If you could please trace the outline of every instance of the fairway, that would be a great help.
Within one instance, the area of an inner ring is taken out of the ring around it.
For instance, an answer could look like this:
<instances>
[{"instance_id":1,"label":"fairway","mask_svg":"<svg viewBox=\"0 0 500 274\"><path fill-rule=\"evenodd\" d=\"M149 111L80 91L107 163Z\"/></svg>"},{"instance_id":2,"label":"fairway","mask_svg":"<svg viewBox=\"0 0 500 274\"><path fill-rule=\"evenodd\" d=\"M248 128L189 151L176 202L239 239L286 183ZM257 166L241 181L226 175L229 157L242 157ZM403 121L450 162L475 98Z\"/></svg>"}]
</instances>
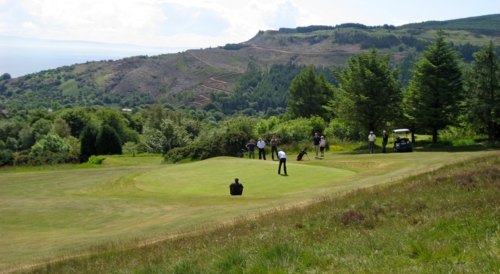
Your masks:
<instances>
[{"instance_id":1,"label":"fairway","mask_svg":"<svg viewBox=\"0 0 500 274\"><path fill-rule=\"evenodd\" d=\"M436 169L446 164L492 153L495 151L421 152L398 154L327 153L324 159L308 159L299 163L290 158L287 164L288 176L277 175L278 161L264 161L225 157L221 157L193 163L164 165L160 164L159 158L108 158L101 168L82 168L21 172L0 171L0 267L0 271L41 262L45 259L77 255L77 250L84 250L90 246L109 241L127 241L138 239L153 241L181 233L209 227L243 217L250 217L276 208L312 202L322 196L333 195L354 189L393 182L403 177ZM237 176L245 188L242 196L229 196L229 186Z\"/></svg>"}]
</instances>

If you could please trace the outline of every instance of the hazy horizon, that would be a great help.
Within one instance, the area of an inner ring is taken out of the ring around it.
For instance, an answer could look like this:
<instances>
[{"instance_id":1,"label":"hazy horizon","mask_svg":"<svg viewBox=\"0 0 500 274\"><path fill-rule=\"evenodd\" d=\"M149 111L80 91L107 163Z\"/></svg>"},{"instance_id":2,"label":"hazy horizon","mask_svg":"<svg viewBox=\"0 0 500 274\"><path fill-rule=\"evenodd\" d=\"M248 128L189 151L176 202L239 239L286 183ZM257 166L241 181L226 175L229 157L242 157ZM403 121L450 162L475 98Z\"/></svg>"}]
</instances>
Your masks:
<instances>
[{"instance_id":1,"label":"hazy horizon","mask_svg":"<svg viewBox=\"0 0 500 274\"><path fill-rule=\"evenodd\" d=\"M59 67L66 66L94 61L109 60L117 60L132 56L143 55L153 56L156 55L180 52L188 48L160 47L150 47L126 44L118 44L94 42L76 41L64 41L50 40L5 36L0 36L0 74L8 73L14 78L46 70L55 69Z\"/></svg>"}]
</instances>

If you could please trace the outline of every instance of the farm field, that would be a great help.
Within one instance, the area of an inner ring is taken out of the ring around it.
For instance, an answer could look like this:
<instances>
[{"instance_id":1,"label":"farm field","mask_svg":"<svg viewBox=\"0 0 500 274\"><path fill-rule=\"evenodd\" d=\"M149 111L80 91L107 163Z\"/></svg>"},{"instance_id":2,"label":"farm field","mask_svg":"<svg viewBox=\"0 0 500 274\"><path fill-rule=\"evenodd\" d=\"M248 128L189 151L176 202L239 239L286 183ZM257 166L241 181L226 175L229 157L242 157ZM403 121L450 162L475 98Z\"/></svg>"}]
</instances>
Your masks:
<instances>
[{"instance_id":1,"label":"farm field","mask_svg":"<svg viewBox=\"0 0 500 274\"><path fill-rule=\"evenodd\" d=\"M290 155L287 165L289 176L276 175L278 162L222 157L186 164L162 165L159 158L110 157L106 160L103 167L32 171L0 170L0 272L42 262L55 258L77 255L90 246L111 241L156 241L174 235L210 227L242 217L254 215L277 208L309 203L321 197L345 193L349 190L393 182L405 177L436 169L444 165L494 153L493 151L418 151L413 153L395 154L327 153L324 159L305 158L303 162L294 161L295 155ZM230 197L228 187L237 176L245 187L242 197Z\"/></svg>"}]
</instances>

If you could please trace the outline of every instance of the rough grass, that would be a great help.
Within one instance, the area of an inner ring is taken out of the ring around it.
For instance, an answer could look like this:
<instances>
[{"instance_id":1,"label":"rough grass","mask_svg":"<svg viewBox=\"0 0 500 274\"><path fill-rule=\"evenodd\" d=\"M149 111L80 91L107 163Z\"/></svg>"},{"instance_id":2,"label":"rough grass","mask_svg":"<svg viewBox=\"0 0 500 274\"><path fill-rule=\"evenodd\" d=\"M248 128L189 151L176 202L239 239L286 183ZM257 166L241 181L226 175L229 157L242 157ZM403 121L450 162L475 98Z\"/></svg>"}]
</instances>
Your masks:
<instances>
[{"instance_id":1,"label":"rough grass","mask_svg":"<svg viewBox=\"0 0 500 274\"><path fill-rule=\"evenodd\" d=\"M436 273L451 272L496 273L500 267L500 240L499 235L500 155L496 154L452 165L430 172L407 178L395 184L356 190L341 196L324 197L307 206L267 212L257 217L244 219L193 235L182 236L137 248L129 249L110 244L96 247L93 255L56 262L34 269L33 273L358 273Z\"/></svg>"},{"instance_id":2,"label":"rough grass","mask_svg":"<svg viewBox=\"0 0 500 274\"><path fill-rule=\"evenodd\" d=\"M136 239L149 242L192 231L197 231L223 224L242 216L248 218L270 210L308 204L315 198L343 193L350 190L391 183L401 178L435 169L445 164L468 159L491 153L487 151L458 152L421 152L401 154L369 154L328 152L323 159L307 159L303 162L295 162L292 154L288 163L289 177L276 175L278 162L230 158L219 158L195 163L172 165L160 165L156 158L138 157L108 157L101 168L65 168L52 167L48 170L35 170L27 168L18 172L0 172L0 271L41 262L43 258L58 258L98 252L108 248L137 245ZM228 185L238 176L245 186L244 195L240 197L228 196ZM176 267L198 266L198 262L182 259ZM259 269L278 263L274 261L265 263ZM235 262L241 260L236 250L233 254ZM304 226L303 221L297 222L297 227ZM292 250L296 250L297 246L291 245ZM142 160L150 162L135 163Z\"/></svg>"}]
</instances>

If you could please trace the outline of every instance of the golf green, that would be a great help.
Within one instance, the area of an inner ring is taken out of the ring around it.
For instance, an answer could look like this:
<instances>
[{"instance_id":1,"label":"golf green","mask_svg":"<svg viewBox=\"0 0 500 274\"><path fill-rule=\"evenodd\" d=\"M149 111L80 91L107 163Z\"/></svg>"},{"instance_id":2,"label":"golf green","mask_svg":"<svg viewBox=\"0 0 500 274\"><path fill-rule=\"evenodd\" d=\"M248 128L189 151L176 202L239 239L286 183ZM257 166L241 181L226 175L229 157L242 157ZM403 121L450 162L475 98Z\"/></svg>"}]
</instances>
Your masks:
<instances>
[{"instance_id":1,"label":"golf green","mask_svg":"<svg viewBox=\"0 0 500 274\"><path fill-rule=\"evenodd\" d=\"M347 176L355 174L355 172L342 169L320 166L311 166L287 161L287 168L288 176L284 175L283 166L281 171L281 175L277 174L279 162L270 160L255 160L225 157L219 157L204 161L156 170L140 175L134 179L135 186L145 191L161 193L174 196L188 195L200 198L204 196L227 196L229 191L228 185L233 182L235 178L239 178L244 187L244 195L259 196L273 194L285 194L297 191Z\"/></svg>"}]
</instances>

